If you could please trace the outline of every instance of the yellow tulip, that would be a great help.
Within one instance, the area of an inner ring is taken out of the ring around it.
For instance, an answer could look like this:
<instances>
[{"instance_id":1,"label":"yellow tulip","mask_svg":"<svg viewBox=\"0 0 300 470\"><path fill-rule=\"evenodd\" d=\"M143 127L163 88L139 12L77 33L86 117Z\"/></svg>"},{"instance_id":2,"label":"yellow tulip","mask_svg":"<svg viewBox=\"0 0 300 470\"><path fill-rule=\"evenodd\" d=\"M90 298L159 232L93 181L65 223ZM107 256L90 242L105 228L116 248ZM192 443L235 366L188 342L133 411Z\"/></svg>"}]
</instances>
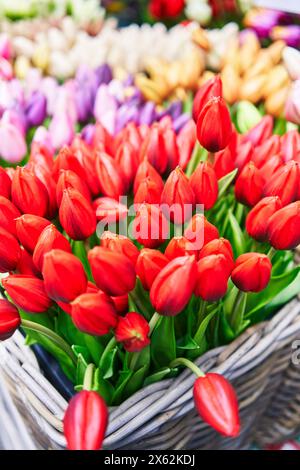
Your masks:
<instances>
[{"instance_id":1,"label":"yellow tulip","mask_svg":"<svg viewBox=\"0 0 300 470\"><path fill-rule=\"evenodd\" d=\"M273 67L273 63L270 54L266 51L268 50L261 50L257 55L255 61L251 67L245 72L244 79L247 80L264 73L268 73L271 69Z\"/></svg>"},{"instance_id":2,"label":"yellow tulip","mask_svg":"<svg viewBox=\"0 0 300 470\"><path fill-rule=\"evenodd\" d=\"M36 47L32 56L32 61L35 66L43 71L47 69L49 62L49 49L46 43L42 43L44 44L40 44Z\"/></svg>"},{"instance_id":3,"label":"yellow tulip","mask_svg":"<svg viewBox=\"0 0 300 470\"><path fill-rule=\"evenodd\" d=\"M281 40L276 40L278 41L273 42L267 49L272 59L274 65L277 65L281 60L283 51L286 46L285 42Z\"/></svg>"},{"instance_id":4,"label":"yellow tulip","mask_svg":"<svg viewBox=\"0 0 300 470\"><path fill-rule=\"evenodd\" d=\"M26 78L26 76L31 66L28 58L24 56L18 56L15 61L14 68L15 75L17 78L22 79Z\"/></svg>"},{"instance_id":5,"label":"yellow tulip","mask_svg":"<svg viewBox=\"0 0 300 470\"><path fill-rule=\"evenodd\" d=\"M268 77L267 74L263 74L254 77L248 80L244 80L241 87L240 88L240 99L245 100L247 100L253 103L255 103L261 100L263 95L262 94L263 88L266 82Z\"/></svg>"},{"instance_id":6,"label":"yellow tulip","mask_svg":"<svg viewBox=\"0 0 300 470\"><path fill-rule=\"evenodd\" d=\"M221 77L223 85L223 95L225 100L230 104L235 103L238 99L239 95L239 91L241 84L241 80L234 67L229 64L227 64L223 69L221 73Z\"/></svg>"},{"instance_id":7,"label":"yellow tulip","mask_svg":"<svg viewBox=\"0 0 300 470\"><path fill-rule=\"evenodd\" d=\"M284 113L285 103L287 99L290 88L290 85L288 85L281 88L271 95L269 96L265 102L265 108L267 113L272 115L276 117L281 117Z\"/></svg>"},{"instance_id":8,"label":"yellow tulip","mask_svg":"<svg viewBox=\"0 0 300 470\"><path fill-rule=\"evenodd\" d=\"M265 84L263 88L263 95L265 99L266 99L277 91L285 86L289 83L289 77L286 68L282 65L278 65L271 69L268 75L268 79Z\"/></svg>"}]
</instances>

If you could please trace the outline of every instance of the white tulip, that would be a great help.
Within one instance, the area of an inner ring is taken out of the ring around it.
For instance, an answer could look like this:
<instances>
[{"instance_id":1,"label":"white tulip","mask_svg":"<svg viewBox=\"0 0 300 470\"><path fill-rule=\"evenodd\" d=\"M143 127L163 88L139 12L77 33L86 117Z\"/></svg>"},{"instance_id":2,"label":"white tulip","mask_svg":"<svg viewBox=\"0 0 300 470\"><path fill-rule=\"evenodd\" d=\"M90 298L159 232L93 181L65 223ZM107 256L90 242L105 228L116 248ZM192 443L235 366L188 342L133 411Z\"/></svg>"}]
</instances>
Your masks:
<instances>
[{"instance_id":1,"label":"white tulip","mask_svg":"<svg viewBox=\"0 0 300 470\"><path fill-rule=\"evenodd\" d=\"M295 48L289 47L285 47L282 54L283 58L283 61L288 72L292 80L295 80L300 79L300 51L296 50Z\"/></svg>"}]
</instances>

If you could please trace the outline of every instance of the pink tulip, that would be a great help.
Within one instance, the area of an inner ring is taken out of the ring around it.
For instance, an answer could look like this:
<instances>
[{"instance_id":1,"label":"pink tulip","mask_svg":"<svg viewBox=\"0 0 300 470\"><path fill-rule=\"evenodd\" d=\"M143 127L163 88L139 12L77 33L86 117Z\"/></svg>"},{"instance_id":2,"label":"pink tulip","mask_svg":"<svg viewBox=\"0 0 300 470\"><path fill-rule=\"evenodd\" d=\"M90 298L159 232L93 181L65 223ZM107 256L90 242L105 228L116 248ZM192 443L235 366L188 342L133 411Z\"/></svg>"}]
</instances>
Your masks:
<instances>
[{"instance_id":1,"label":"pink tulip","mask_svg":"<svg viewBox=\"0 0 300 470\"><path fill-rule=\"evenodd\" d=\"M22 133L18 127L9 122L4 122L1 119L0 126L0 156L5 160L10 163L17 163L21 161L24 157L27 151L26 142Z\"/></svg>"},{"instance_id":2,"label":"pink tulip","mask_svg":"<svg viewBox=\"0 0 300 470\"><path fill-rule=\"evenodd\" d=\"M47 148L50 153L54 155L55 151L52 141L52 139L49 130L47 129L43 126L39 126L36 130L33 137L33 142L36 142L43 145L43 146Z\"/></svg>"},{"instance_id":3,"label":"pink tulip","mask_svg":"<svg viewBox=\"0 0 300 470\"><path fill-rule=\"evenodd\" d=\"M291 91L287 99L285 107L285 115L286 119L297 124L300 124L300 80L296 80L293 84Z\"/></svg>"},{"instance_id":4,"label":"pink tulip","mask_svg":"<svg viewBox=\"0 0 300 470\"><path fill-rule=\"evenodd\" d=\"M12 52L12 48L11 43L9 38L6 33L5 35L4 33L0 35L0 56L7 60L8 60L11 58Z\"/></svg>"},{"instance_id":5,"label":"pink tulip","mask_svg":"<svg viewBox=\"0 0 300 470\"><path fill-rule=\"evenodd\" d=\"M9 61L5 59L2 57L0 57L0 78L6 80L11 80L13 77L13 71L12 66Z\"/></svg>"},{"instance_id":6,"label":"pink tulip","mask_svg":"<svg viewBox=\"0 0 300 470\"><path fill-rule=\"evenodd\" d=\"M2 120L3 125L7 123L11 124L18 129L23 136L25 136L26 132L26 120L25 116L22 112L21 109L18 111L14 109L8 109L3 113Z\"/></svg>"},{"instance_id":7,"label":"pink tulip","mask_svg":"<svg viewBox=\"0 0 300 470\"><path fill-rule=\"evenodd\" d=\"M96 96L94 108L94 115L98 122L99 121L108 132L113 135L115 132L116 120L117 110L118 108L116 100L108 91L107 85L101 85L98 90Z\"/></svg>"},{"instance_id":8,"label":"pink tulip","mask_svg":"<svg viewBox=\"0 0 300 470\"><path fill-rule=\"evenodd\" d=\"M57 149L61 148L64 145L69 145L74 137L74 128L73 123L68 113L69 112L57 112L53 117L49 127L49 131L51 139L53 146Z\"/></svg>"}]
</instances>

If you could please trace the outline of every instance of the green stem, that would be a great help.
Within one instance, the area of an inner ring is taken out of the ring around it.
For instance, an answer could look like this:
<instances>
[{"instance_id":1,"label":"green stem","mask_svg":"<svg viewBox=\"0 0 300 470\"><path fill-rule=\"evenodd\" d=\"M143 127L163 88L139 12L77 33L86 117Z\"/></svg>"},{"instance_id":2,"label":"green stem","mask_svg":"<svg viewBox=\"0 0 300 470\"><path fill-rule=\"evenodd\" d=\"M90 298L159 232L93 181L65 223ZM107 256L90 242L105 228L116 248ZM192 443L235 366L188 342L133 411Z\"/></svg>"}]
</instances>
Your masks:
<instances>
[{"instance_id":1,"label":"green stem","mask_svg":"<svg viewBox=\"0 0 300 470\"><path fill-rule=\"evenodd\" d=\"M270 249L267 254L268 258L269 256L270 261L272 261L272 259L276 253L276 250L272 247L270 247Z\"/></svg>"},{"instance_id":2,"label":"green stem","mask_svg":"<svg viewBox=\"0 0 300 470\"><path fill-rule=\"evenodd\" d=\"M154 329L161 317L161 315L159 313L155 312L152 317L149 323L150 330L149 335L149 337L152 333Z\"/></svg>"},{"instance_id":3,"label":"green stem","mask_svg":"<svg viewBox=\"0 0 300 470\"><path fill-rule=\"evenodd\" d=\"M174 368L178 366L182 365L188 368L194 372L197 377L204 377L205 375L205 373L197 366L192 362L189 360L185 358L178 358L176 359L170 363L170 368Z\"/></svg>"},{"instance_id":4,"label":"green stem","mask_svg":"<svg viewBox=\"0 0 300 470\"><path fill-rule=\"evenodd\" d=\"M198 314L198 328L195 335L194 336L194 340L198 345L202 335L201 328L202 321L203 321L206 315L206 300L205 302L202 298L200 301L200 302Z\"/></svg>"},{"instance_id":5,"label":"green stem","mask_svg":"<svg viewBox=\"0 0 300 470\"><path fill-rule=\"evenodd\" d=\"M135 291L131 291L128 295L128 296L136 306L139 311L140 312L141 312L146 319L149 319L149 314L147 310L144 307L141 300Z\"/></svg>"},{"instance_id":6,"label":"green stem","mask_svg":"<svg viewBox=\"0 0 300 470\"><path fill-rule=\"evenodd\" d=\"M113 336L107 344L103 352L102 357L103 357L117 345L117 342L114 336Z\"/></svg>"},{"instance_id":7,"label":"green stem","mask_svg":"<svg viewBox=\"0 0 300 470\"><path fill-rule=\"evenodd\" d=\"M93 381L95 365L92 363L90 363L87 367L85 372L83 384L83 389L89 391L91 390L93 385Z\"/></svg>"},{"instance_id":8,"label":"green stem","mask_svg":"<svg viewBox=\"0 0 300 470\"><path fill-rule=\"evenodd\" d=\"M244 292L239 290L236 298L231 317L231 324L233 328L234 332L238 333L243 320L246 302L247 296L247 292Z\"/></svg>"},{"instance_id":9,"label":"green stem","mask_svg":"<svg viewBox=\"0 0 300 470\"><path fill-rule=\"evenodd\" d=\"M22 319L21 322L21 326L29 330L34 331L43 335L47 337L53 341L58 347L68 355L74 364L75 365L77 364L77 360L76 357L71 348L62 338L53 331L46 327L42 325L28 320Z\"/></svg>"},{"instance_id":10,"label":"green stem","mask_svg":"<svg viewBox=\"0 0 300 470\"><path fill-rule=\"evenodd\" d=\"M191 176L195 169L199 161L201 154L201 147L198 141L196 141L196 143L194 147L193 152L187 167L186 171L186 175L189 177Z\"/></svg>"}]
</instances>

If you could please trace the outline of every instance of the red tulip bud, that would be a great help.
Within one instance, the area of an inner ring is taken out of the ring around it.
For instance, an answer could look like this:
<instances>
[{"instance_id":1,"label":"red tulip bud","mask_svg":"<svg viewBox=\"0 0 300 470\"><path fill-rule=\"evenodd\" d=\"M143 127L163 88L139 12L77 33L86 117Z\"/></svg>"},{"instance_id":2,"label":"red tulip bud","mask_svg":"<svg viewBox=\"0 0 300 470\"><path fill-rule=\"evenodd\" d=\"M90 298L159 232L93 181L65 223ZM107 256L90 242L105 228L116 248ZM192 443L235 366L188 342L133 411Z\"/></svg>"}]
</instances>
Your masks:
<instances>
[{"instance_id":1,"label":"red tulip bud","mask_svg":"<svg viewBox=\"0 0 300 470\"><path fill-rule=\"evenodd\" d=\"M148 160L144 159L140 164L137 170L137 171L134 183L134 193L135 195L142 181L143 181L147 178L148 178L155 183L157 187L157 191L162 192L164 187L164 184L162 179L160 175L156 170L149 162Z\"/></svg>"},{"instance_id":2,"label":"red tulip bud","mask_svg":"<svg viewBox=\"0 0 300 470\"><path fill-rule=\"evenodd\" d=\"M127 188L131 187L134 180L139 163L139 158L138 153L132 145L128 142L124 142L118 149L116 153L115 160L119 165L125 178Z\"/></svg>"},{"instance_id":3,"label":"red tulip bud","mask_svg":"<svg viewBox=\"0 0 300 470\"><path fill-rule=\"evenodd\" d=\"M0 272L4 273L15 270L21 256L21 250L18 242L16 238L11 234L7 230L0 228Z\"/></svg>"},{"instance_id":4,"label":"red tulip bud","mask_svg":"<svg viewBox=\"0 0 300 470\"><path fill-rule=\"evenodd\" d=\"M281 138L281 151L285 162L295 159L297 159L297 157L300 153L300 135L297 129L286 132Z\"/></svg>"},{"instance_id":5,"label":"red tulip bud","mask_svg":"<svg viewBox=\"0 0 300 470\"><path fill-rule=\"evenodd\" d=\"M118 200L121 195L125 193L124 176L121 168L117 161L104 152L98 152L96 159L96 170L99 180L100 187L101 191L104 195Z\"/></svg>"},{"instance_id":6,"label":"red tulip bud","mask_svg":"<svg viewBox=\"0 0 300 470\"><path fill-rule=\"evenodd\" d=\"M201 248L212 240L219 238L219 234L218 229L207 220L203 214L195 214L192 218L190 222L185 230L184 235L189 241L193 243L194 249L200 250Z\"/></svg>"},{"instance_id":7,"label":"red tulip bud","mask_svg":"<svg viewBox=\"0 0 300 470\"><path fill-rule=\"evenodd\" d=\"M194 173L192 175L190 179L190 185L195 195L195 202L198 204L203 204L205 210L212 208L216 201L218 197L218 183L216 174L214 169L209 163L205 162L200 162Z\"/></svg>"},{"instance_id":8,"label":"red tulip bud","mask_svg":"<svg viewBox=\"0 0 300 470\"><path fill-rule=\"evenodd\" d=\"M216 176L218 180L234 170L235 169L234 156L230 148L229 144L225 149L219 152L215 153L214 158L214 162L213 166Z\"/></svg>"},{"instance_id":9,"label":"red tulip bud","mask_svg":"<svg viewBox=\"0 0 300 470\"><path fill-rule=\"evenodd\" d=\"M234 163L236 168L238 168L239 172L241 172L245 166L249 163L252 158L253 154L253 146L251 142L245 142L237 146L236 154Z\"/></svg>"},{"instance_id":10,"label":"red tulip bud","mask_svg":"<svg viewBox=\"0 0 300 470\"><path fill-rule=\"evenodd\" d=\"M300 202L297 201L279 210L272 215L268 222L268 228L267 230L269 243L276 249L281 250L290 250L296 248L300 242Z\"/></svg>"},{"instance_id":11,"label":"red tulip bud","mask_svg":"<svg viewBox=\"0 0 300 470\"><path fill-rule=\"evenodd\" d=\"M64 190L59 212L59 218L62 226L68 235L74 240L84 240L93 234L96 229L96 215L89 201L79 192L75 189L70 187Z\"/></svg>"},{"instance_id":12,"label":"red tulip bud","mask_svg":"<svg viewBox=\"0 0 300 470\"><path fill-rule=\"evenodd\" d=\"M165 205L166 207L162 209L166 216L168 218L175 223L182 223L191 218L194 204L195 202L195 196L188 179L180 167L178 167L172 171L167 180L161 197L161 204Z\"/></svg>"},{"instance_id":13,"label":"red tulip bud","mask_svg":"<svg viewBox=\"0 0 300 470\"><path fill-rule=\"evenodd\" d=\"M12 186L11 190L12 194L12 201L19 210L23 213L28 213L43 217L47 214L49 200L47 190L43 183L40 180L32 171L24 167L17 167L12 180Z\"/></svg>"},{"instance_id":14,"label":"red tulip bud","mask_svg":"<svg viewBox=\"0 0 300 470\"><path fill-rule=\"evenodd\" d=\"M96 157L97 159L96 153L91 150L92 149L88 149L78 154L78 158L80 162L86 173L86 180L87 186L93 196L99 195L101 190L99 181L98 177L96 173Z\"/></svg>"},{"instance_id":15,"label":"red tulip bud","mask_svg":"<svg viewBox=\"0 0 300 470\"><path fill-rule=\"evenodd\" d=\"M193 390L195 405L202 419L220 433L228 437L236 437L240 431L240 426L238 410L238 401L234 390L230 383L221 375L213 373L207 373L204 377L200 377L195 381Z\"/></svg>"},{"instance_id":16,"label":"red tulip bud","mask_svg":"<svg viewBox=\"0 0 300 470\"><path fill-rule=\"evenodd\" d=\"M39 270L38 270L33 262L32 256L22 247L21 246L21 251L20 260L19 258L18 264L16 268L16 271L20 274L30 275L36 277L41 277Z\"/></svg>"},{"instance_id":17,"label":"red tulip bud","mask_svg":"<svg viewBox=\"0 0 300 470\"><path fill-rule=\"evenodd\" d=\"M163 134L164 130L160 128L159 124L155 123L151 128L149 134L147 138L144 142L141 149L140 156L141 161L146 157L150 163L160 174L164 174L167 168L168 163L168 159Z\"/></svg>"},{"instance_id":18,"label":"red tulip bud","mask_svg":"<svg viewBox=\"0 0 300 470\"><path fill-rule=\"evenodd\" d=\"M177 144L179 152L179 166L184 170L185 170L190 159L192 155L193 150L196 143L197 137L196 132L196 128L195 124L193 120L189 120L187 124L182 128L177 136Z\"/></svg>"},{"instance_id":19,"label":"red tulip bud","mask_svg":"<svg viewBox=\"0 0 300 470\"><path fill-rule=\"evenodd\" d=\"M64 190L68 188L73 188L80 192L89 202L91 196L88 188L85 182L79 178L77 174L70 170L61 170L58 180L56 188L56 193L57 203L59 207L62 200Z\"/></svg>"},{"instance_id":20,"label":"red tulip bud","mask_svg":"<svg viewBox=\"0 0 300 470\"><path fill-rule=\"evenodd\" d=\"M46 226L40 235L33 253L33 261L38 270L42 271L44 255L53 249L59 249L67 252L72 253L72 250L69 242L56 228L53 224L49 224L51 225Z\"/></svg>"},{"instance_id":21,"label":"red tulip bud","mask_svg":"<svg viewBox=\"0 0 300 470\"><path fill-rule=\"evenodd\" d=\"M256 240L262 242L268 241L268 227L269 221L272 215L282 208L282 204L278 196L273 196L264 198L254 206L248 214L246 220L246 229L249 235Z\"/></svg>"},{"instance_id":22,"label":"red tulip bud","mask_svg":"<svg viewBox=\"0 0 300 470\"><path fill-rule=\"evenodd\" d=\"M11 233L11 234L16 236L16 219L21 215L19 211L12 202L8 199L2 196L0 196L0 227L1 227Z\"/></svg>"},{"instance_id":23,"label":"red tulip bud","mask_svg":"<svg viewBox=\"0 0 300 470\"><path fill-rule=\"evenodd\" d=\"M123 203L118 202L114 199L106 197L100 197L93 202L93 206L96 211L96 216L98 220L102 221L107 224L110 223L115 223L121 220L123 220L127 217L128 211L127 207Z\"/></svg>"},{"instance_id":24,"label":"red tulip bud","mask_svg":"<svg viewBox=\"0 0 300 470\"><path fill-rule=\"evenodd\" d=\"M67 146L63 146L59 152L54 162L53 169L53 176L56 182L60 175L61 170L70 170L76 173L82 181L86 181L86 174L85 170L78 160L75 156L73 151Z\"/></svg>"},{"instance_id":25,"label":"red tulip bud","mask_svg":"<svg viewBox=\"0 0 300 470\"><path fill-rule=\"evenodd\" d=\"M265 288L268 284L271 276L272 265L269 259L266 255L252 252L253 253L246 253L238 257L231 275L231 278L234 284L241 290L245 292L259 292Z\"/></svg>"},{"instance_id":26,"label":"red tulip bud","mask_svg":"<svg viewBox=\"0 0 300 470\"><path fill-rule=\"evenodd\" d=\"M50 219L54 218L56 215L58 207L57 208L56 193L56 183L52 175L50 170L46 167L40 164L36 164L32 169L35 174L44 185L47 191L48 195L48 202L47 217Z\"/></svg>"},{"instance_id":27,"label":"red tulip bud","mask_svg":"<svg viewBox=\"0 0 300 470\"><path fill-rule=\"evenodd\" d=\"M73 321L77 328L81 331L88 334L98 336L104 335L110 332L111 329L116 327L117 323L117 316L114 304L110 297L103 292L99 291L96 293L85 293L76 298L72 303L72 309L71 313Z\"/></svg>"},{"instance_id":28,"label":"red tulip bud","mask_svg":"<svg viewBox=\"0 0 300 470\"><path fill-rule=\"evenodd\" d=\"M31 253L33 252L37 243L39 237L45 227L51 224L49 220L35 215L29 214L24 214L16 219L16 230L18 239L25 249Z\"/></svg>"},{"instance_id":29,"label":"red tulip bud","mask_svg":"<svg viewBox=\"0 0 300 470\"><path fill-rule=\"evenodd\" d=\"M283 167L283 160L281 156L279 155L274 155L268 159L263 166L260 167L259 171L264 181L264 186L271 180L273 176L277 171L278 170Z\"/></svg>"},{"instance_id":30,"label":"red tulip bud","mask_svg":"<svg viewBox=\"0 0 300 470\"><path fill-rule=\"evenodd\" d=\"M5 170L1 167L0 168L0 196L2 196L8 199L10 198L11 194L11 187L12 183L11 179Z\"/></svg>"},{"instance_id":31,"label":"red tulip bud","mask_svg":"<svg viewBox=\"0 0 300 470\"><path fill-rule=\"evenodd\" d=\"M167 238L169 231L168 222L157 205L152 205L144 203L138 207L136 216L133 222L133 235L136 240L147 248L154 248L159 246Z\"/></svg>"},{"instance_id":32,"label":"red tulip bud","mask_svg":"<svg viewBox=\"0 0 300 470\"><path fill-rule=\"evenodd\" d=\"M193 249L193 244L183 236L179 236L181 237L173 237L166 248L165 252L165 256L170 260L171 260L178 257L185 256L189 255L190 256L194 255L196 260L198 256L198 251Z\"/></svg>"},{"instance_id":33,"label":"red tulip bud","mask_svg":"<svg viewBox=\"0 0 300 470\"><path fill-rule=\"evenodd\" d=\"M273 135L262 143L262 144L255 148L253 154L252 159L255 164L257 168L259 168L264 165L266 161L274 155L280 152L280 146L281 148L280 140L280 136L278 135Z\"/></svg>"},{"instance_id":34,"label":"red tulip bud","mask_svg":"<svg viewBox=\"0 0 300 470\"><path fill-rule=\"evenodd\" d=\"M59 249L54 249L44 255L44 259L42 272L45 284L45 288L48 295L55 301L70 302L86 291L87 283L87 277L81 262L77 257L70 253Z\"/></svg>"},{"instance_id":35,"label":"red tulip bud","mask_svg":"<svg viewBox=\"0 0 300 470\"><path fill-rule=\"evenodd\" d=\"M194 257L188 256L176 258L168 263L160 272L153 283L150 292L150 299L153 306L160 314L168 316L174 316L181 312L188 303L193 293L196 281L197 267Z\"/></svg>"},{"instance_id":36,"label":"red tulip bud","mask_svg":"<svg viewBox=\"0 0 300 470\"><path fill-rule=\"evenodd\" d=\"M2 280L2 285L14 303L16 305L21 309L31 313L41 313L46 312L52 303L45 290L44 282L36 277L29 275L10 275L10 276Z\"/></svg>"},{"instance_id":37,"label":"red tulip bud","mask_svg":"<svg viewBox=\"0 0 300 470\"><path fill-rule=\"evenodd\" d=\"M219 96L217 97L213 97L208 101L199 114L197 122L197 136L201 145L210 152L217 152L225 148L229 143L232 132L232 125L229 111L223 99Z\"/></svg>"},{"instance_id":38,"label":"red tulip bud","mask_svg":"<svg viewBox=\"0 0 300 470\"><path fill-rule=\"evenodd\" d=\"M213 97L222 96L222 82L219 75L216 76L207 81L205 84L200 87L196 94L194 99L193 106L192 115L196 124L200 113L208 101Z\"/></svg>"},{"instance_id":39,"label":"red tulip bud","mask_svg":"<svg viewBox=\"0 0 300 470\"><path fill-rule=\"evenodd\" d=\"M213 302L217 301L226 294L227 290L228 281L232 267L232 261L227 259L223 254L213 254L200 259L197 264L198 271L197 274L197 279L194 294L206 301Z\"/></svg>"},{"instance_id":40,"label":"red tulip bud","mask_svg":"<svg viewBox=\"0 0 300 470\"><path fill-rule=\"evenodd\" d=\"M107 154L114 155L114 140L110 133L99 123L96 123L95 127L95 131L92 144L95 149L97 149L101 144Z\"/></svg>"},{"instance_id":41,"label":"red tulip bud","mask_svg":"<svg viewBox=\"0 0 300 470\"><path fill-rule=\"evenodd\" d=\"M128 310L128 294L126 294L121 296L111 297L111 298L114 304L116 311L119 315L124 315Z\"/></svg>"},{"instance_id":42,"label":"red tulip bud","mask_svg":"<svg viewBox=\"0 0 300 470\"><path fill-rule=\"evenodd\" d=\"M83 390L72 397L72 398L65 413L64 420L63 420L64 432L67 442L67 448L70 450L100 450L105 435L108 419L108 413L106 405L102 397L96 392Z\"/></svg>"},{"instance_id":43,"label":"red tulip bud","mask_svg":"<svg viewBox=\"0 0 300 470\"><path fill-rule=\"evenodd\" d=\"M96 247L89 251L88 256L92 271L93 276L98 287L110 296L118 296L126 294L132 290L135 286L136 278L134 266L127 256L122 253L114 252L104 247Z\"/></svg>"},{"instance_id":44,"label":"red tulip bud","mask_svg":"<svg viewBox=\"0 0 300 470\"><path fill-rule=\"evenodd\" d=\"M272 177L270 181L266 183L264 190L264 196L278 196L284 206L294 201L298 198L299 190L299 181L300 177L299 164L293 161L290 161L276 171L276 172Z\"/></svg>"},{"instance_id":45,"label":"red tulip bud","mask_svg":"<svg viewBox=\"0 0 300 470\"><path fill-rule=\"evenodd\" d=\"M100 241L101 246L108 248L111 251L122 253L129 258L133 265L135 265L139 254L139 250L129 238L125 236L115 234L109 231L105 231L102 235Z\"/></svg>"},{"instance_id":46,"label":"red tulip bud","mask_svg":"<svg viewBox=\"0 0 300 470\"><path fill-rule=\"evenodd\" d=\"M148 323L143 316L138 313L134 312L129 312L124 317L120 317L115 331L115 337L118 342L122 342L126 351L131 352L137 352L141 350L150 344L150 340L148 336L150 332L150 328Z\"/></svg>"},{"instance_id":47,"label":"red tulip bud","mask_svg":"<svg viewBox=\"0 0 300 470\"><path fill-rule=\"evenodd\" d=\"M161 270L167 265L169 261L167 257L159 251L152 249L145 248L140 251L138 259L136 265L136 273L140 279L143 286L145 290L150 290L151 287L155 279Z\"/></svg>"},{"instance_id":48,"label":"red tulip bud","mask_svg":"<svg viewBox=\"0 0 300 470\"><path fill-rule=\"evenodd\" d=\"M273 129L273 120L272 116L268 115L265 115L257 125L252 128L243 136L243 140L246 141L250 141L253 145L255 147L262 144L262 143L270 137L271 137Z\"/></svg>"},{"instance_id":49,"label":"red tulip bud","mask_svg":"<svg viewBox=\"0 0 300 470\"><path fill-rule=\"evenodd\" d=\"M145 202L149 204L159 204L161 199L161 196L162 192L160 186L157 186L156 182L155 182L148 177L141 181L141 182L134 196L134 203L135 205L142 204Z\"/></svg>"},{"instance_id":50,"label":"red tulip bud","mask_svg":"<svg viewBox=\"0 0 300 470\"><path fill-rule=\"evenodd\" d=\"M245 166L240 174L237 179L235 186L235 196L237 200L241 203L252 207L259 202L262 197L263 191L264 181L259 171L255 166L252 161Z\"/></svg>"},{"instance_id":51,"label":"red tulip bud","mask_svg":"<svg viewBox=\"0 0 300 470\"><path fill-rule=\"evenodd\" d=\"M13 304L6 300L0 298L0 341L3 341L7 339L12 336L16 329L20 326L21 320L19 313L17 309Z\"/></svg>"},{"instance_id":52,"label":"red tulip bud","mask_svg":"<svg viewBox=\"0 0 300 470\"><path fill-rule=\"evenodd\" d=\"M230 271L231 272L233 268L234 264L234 257L232 248L230 243L227 239L221 238L217 239L215 239L206 244L201 250L199 254L199 260L208 256L213 255L217 255L221 254L224 255L227 261Z\"/></svg>"},{"instance_id":53,"label":"red tulip bud","mask_svg":"<svg viewBox=\"0 0 300 470\"><path fill-rule=\"evenodd\" d=\"M167 167L168 171L171 171L175 169L179 164L179 157L180 159L179 149L177 143L177 138L176 134L172 128L172 126L164 131L163 135L165 146L168 164Z\"/></svg>"}]
</instances>

